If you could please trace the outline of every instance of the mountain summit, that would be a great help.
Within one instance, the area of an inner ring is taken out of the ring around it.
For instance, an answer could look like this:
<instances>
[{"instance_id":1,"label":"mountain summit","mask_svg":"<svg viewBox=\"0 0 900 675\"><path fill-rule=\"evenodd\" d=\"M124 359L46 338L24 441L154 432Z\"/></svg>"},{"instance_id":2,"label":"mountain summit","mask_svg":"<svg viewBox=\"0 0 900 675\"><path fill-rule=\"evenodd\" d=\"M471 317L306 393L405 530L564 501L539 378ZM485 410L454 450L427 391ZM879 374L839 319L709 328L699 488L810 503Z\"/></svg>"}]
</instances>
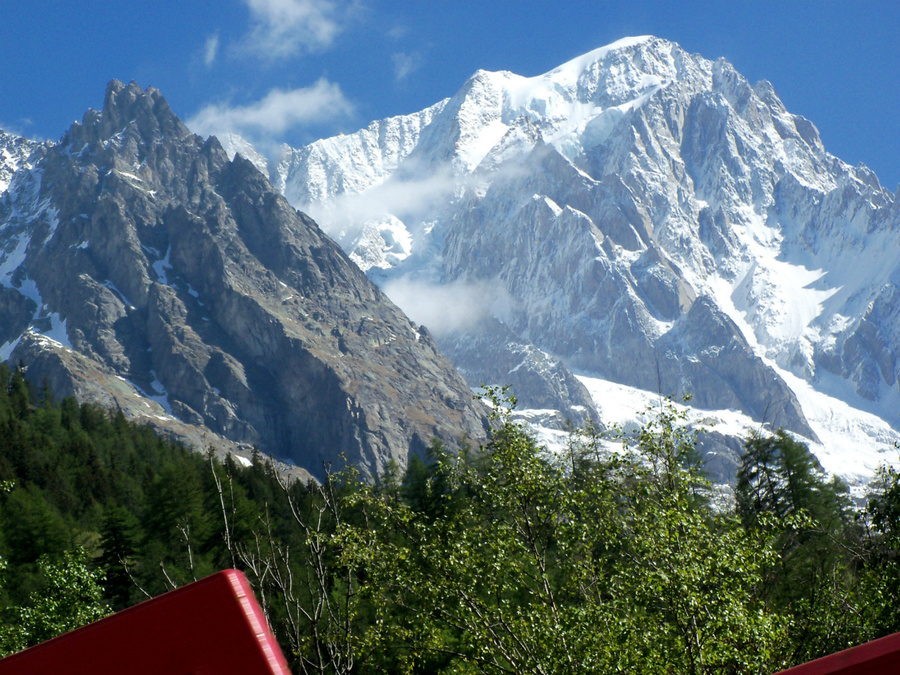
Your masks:
<instances>
[{"instance_id":1,"label":"mountain summit","mask_svg":"<svg viewBox=\"0 0 900 675\"><path fill-rule=\"evenodd\" d=\"M33 379L47 379L55 391L105 403L201 445L226 441L254 446L313 470L342 457L374 474L392 460L404 463L409 452L421 452L434 437L451 444L464 437L483 438L483 414L460 377L435 348L427 333L411 322L308 217L293 209L251 162L239 156L230 161L218 141L192 135L156 89L112 81L101 111L91 110L34 164L15 173L0 203L0 356L23 363Z\"/></svg>"},{"instance_id":2,"label":"mountain summit","mask_svg":"<svg viewBox=\"0 0 900 675\"><path fill-rule=\"evenodd\" d=\"M596 391L620 391L622 386L665 395L692 394L696 409L729 411L750 425L782 426L810 440L829 470L863 481L880 461L890 459L900 395L900 322L900 216L896 202L865 166L852 167L826 152L813 123L787 111L767 81L751 85L725 60L710 61L666 40L647 36L620 40L536 77L479 70L455 95L418 113L375 122L357 132L283 150L271 179L294 205L312 214L361 266L417 320L429 325L471 382L528 380L523 401L566 400L571 412L584 406L579 387L562 387L560 373L572 369ZM443 307L466 307L455 324L450 309L436 316L420 298L440 289ZM541 364L500 354L542 352ZM617 403L595 396L601 418ZM509 360L509 373L492 372Z\"/></svg>"}]
</instances>

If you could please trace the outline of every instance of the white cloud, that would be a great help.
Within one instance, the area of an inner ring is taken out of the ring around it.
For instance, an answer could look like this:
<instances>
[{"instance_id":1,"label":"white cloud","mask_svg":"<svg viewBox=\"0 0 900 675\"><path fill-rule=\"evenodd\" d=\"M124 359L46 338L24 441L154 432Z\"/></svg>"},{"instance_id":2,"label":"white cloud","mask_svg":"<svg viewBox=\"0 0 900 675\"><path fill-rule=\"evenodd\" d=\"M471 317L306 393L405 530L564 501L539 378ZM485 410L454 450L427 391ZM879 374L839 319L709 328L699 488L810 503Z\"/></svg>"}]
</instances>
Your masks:
<instances>
[{"instance_id":1,"label":"white cloud","mask_svg":"<svg viewBox=\"0 0 900 675\"><path fill-rule=\"evenodd\" d=\"M218 53L219 41L219 36L217 33L208 37L205 43L204 52L204 62L207 67L211 67L215 61Z\"/></svg>"},{"instance_id":2,"label":"white cloud","mask_svg":"<svg viewBox=\"0 0 900 675\"><path fill-rule=\"evenodd\" d=\"M410 54L399 52L392 55L395 79L399 82L404 80L412 73L420 67L422 62L421 54L415 53Z\"/></svg>"},{"instance_id":3,"label":"white cloud","mask_svg":"<svg viewBox=\"0 0 900 675\"><path fill-rule=\"evenodd\" d=\"M332 236L340 238L344 242L352 241L359 233L366 222L387 215L392 215L403 221L415 221L423 218L427 210L452 198L457 188L457 181L449 165L435 169L427 174L427 167L422 167L421 175L415 169L417 164L407 161L405 176L418 176L414 178L394 176L359 193L343 193L324 202L299 205L300 209L306 212L322 226Z\"/></svg>"},{"instance_id":4,"label":"white cloud","mask_svg":"<svg viewBox=\"0 0 900 675\"><path fill-rule=\"evenodd\" d=\"M435 218L448 202L473 189L484 189L483 177L456 174L450 161L436 166L407 157L398 169L383 182L378 182L357 192L347 192L333 196L318 197L311 203L303 203L288 190L286 196L291 203L314 219L328 234L346 248L360 235L366 225L380 222L389 216L395 217L412 229ZM520 163L510 163L491 173L491 179L495 181L501 178L509 180L519 175L527 175L527 168Z\"/></svg>"},{"instance_id":5,"label":"white cloud","mask_svg":"<svg viewBox=\"0 0 900 675\"><path fill-rule=\"evenodd\" d=\"M300 53L320 50L329 47L342 29L353 5L345 0L244 0L251 13L253 25L246 41L247 48L258 55L271 59L278 59L292 56Z\"/></svg>"},{"instance_id":6,"label":"white cloud","mask_svg":"<svg viewBox=\"0 0 900 675\"><path fill-rule=\"evenodd\" d=\"M387 296L414 321L425 326L436 336L441 336L452 330L462 330L475 326L486 316L492 314L502 314L511 304L510 296L498 281L474 281L456 280L448 284L439 285L429 282L402 277L388 282L382 287Z\"/></svg>"},{"instance_id":7,"label":"white cloud","mask_svg":"<svg viewBox=\"0 0 900 675\"><path fill-rule=\"evenodd\" d=\"M352 114L353 106L343 93L338 85L322 78L311 87L289 90L273 89L263 99L251 104L240 106L232 106L225 104L210 104L186 121L188 125L195 133L203 135L231 133L252 136L281 134L296 126L318 123Z\"/></svg>"},{"instance_id":8,"label":"white cloud","mask_svg":"<svg viewBox=\"0 0 900 675\"><path fill-rule=\"evenodd\" d=\"M390 38L394 40L400 40L406 38L410 31L405 25L398 25L388 30L387 35Z\"/></svg>"}]
</instances>

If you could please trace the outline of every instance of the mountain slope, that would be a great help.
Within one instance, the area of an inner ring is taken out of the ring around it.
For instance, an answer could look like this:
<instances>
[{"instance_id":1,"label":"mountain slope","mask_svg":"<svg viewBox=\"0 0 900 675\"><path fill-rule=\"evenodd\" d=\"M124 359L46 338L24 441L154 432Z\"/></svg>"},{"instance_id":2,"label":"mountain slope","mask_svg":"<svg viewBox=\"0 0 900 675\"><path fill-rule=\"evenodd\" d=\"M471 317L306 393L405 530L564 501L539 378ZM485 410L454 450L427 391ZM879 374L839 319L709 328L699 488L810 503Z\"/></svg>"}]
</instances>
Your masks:
<instances>
[{"instance_id":1,"label":"mountain slope","mask_svg":"<svg viewBox=\"0 0 900 675\"><path fill-rule=\"evenodd\" d=\"M25 363L31 377L48 379L60 392L102 399L177 432L185 424L292 460L315 472L326 462L346 460L372 473L425 448L434 436L452 444L466 436L483 437L482 412L472 402L467 387L426 336L397 309L308 217L292 209L251 162L238 156L231 162L215 137L205 141L189 132L156 89L110 83L102 111L90 111L31 169L16 173L0 206L0 356Z\"/></svg>"},{"instance_id":2,"label":"mountain slope","mask_svg":"<svg viewBox=\"0 0 900 675\"><path fill-rule=\"evenodd\" d=\"M812 122L787 111L767 81L752 86L724 60L710 61L656 37L629 38L584 55L537 77L479 71L452 97L420 113L374 123L360 132L285 151L272 179L299 208L309 211L390 294L402 288L410 316L427 324L427 303L416 303L415 289L454 288L459 305L475 308L580 373L663 395L690 392L698 409L735 409L754 421L785 427L811 440L835 439L838 423L812 399L823 395L885 420L878 429L844 441L829 469L855 479L869 475L874 467L854 456L862 443L876 443L888 460L900 395L900 334L897 330L900 208L868 168L849 166L826 152ZM452 330L483 332L484 326L463 325Z\"/></svg>"},{"instance_id":3,"label":"mountain slope","mask_svg":"<svg viewBox=\"0 0 900 675\"><path fill-rule=\"evenodd\" d=\"M30 167L32 162L36 161L44 145L10 133L0 129L0 194L6 190L14 173L21 168Z\"/></svg>"}]
</instances>

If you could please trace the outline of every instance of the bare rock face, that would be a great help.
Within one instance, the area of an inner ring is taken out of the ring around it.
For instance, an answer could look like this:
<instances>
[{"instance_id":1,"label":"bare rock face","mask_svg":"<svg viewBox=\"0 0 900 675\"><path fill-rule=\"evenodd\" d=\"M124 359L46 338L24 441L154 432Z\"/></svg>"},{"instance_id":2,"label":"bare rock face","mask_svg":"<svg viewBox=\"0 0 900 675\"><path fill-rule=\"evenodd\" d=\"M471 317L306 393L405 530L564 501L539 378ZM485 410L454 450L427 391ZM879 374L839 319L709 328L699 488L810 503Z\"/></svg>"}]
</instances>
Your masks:
<instances>
[{"instance_id":1,"label":"bare rock face","mask_svg":"<svg viewBox=\"0 0 900 675\"><path fill-rule=\"evenodd\" d=\"M452 445L464 438L482 439L485 417L462 380L427 337L384 296L311 219L291 207L251 162L238 155L230 162L218 140L195 137L173 113L158 91L115 81L108 86L103 111L90 111L30 170L16 173L0 208L0 356L20 361L67 392L109 403L108 379L122 382L121 397L111 401L133 416L199 430L291 460L316 472L324 462L345 460L375 474L391 460L404 464L409 453L421 451L435 437Z\"/></svg>"},{"instance_id":2,"label":"bare rock face","mask_svg":"<svg viewBox=\"0 0 900 675\"><path fill-rule=\"evenodd\" d=\"M596 425L601 424L592 399L586 388L559 359L554 359L520 336L494 317L485 317L479 324L464 331L455 331L439 337L438 343L443 353L451 359L471 387L502 383L509 386L520 407L548 411L553 417L554 426L565 428L571 424L578 426L590 421Z\"/></svg>"}]
</instances>

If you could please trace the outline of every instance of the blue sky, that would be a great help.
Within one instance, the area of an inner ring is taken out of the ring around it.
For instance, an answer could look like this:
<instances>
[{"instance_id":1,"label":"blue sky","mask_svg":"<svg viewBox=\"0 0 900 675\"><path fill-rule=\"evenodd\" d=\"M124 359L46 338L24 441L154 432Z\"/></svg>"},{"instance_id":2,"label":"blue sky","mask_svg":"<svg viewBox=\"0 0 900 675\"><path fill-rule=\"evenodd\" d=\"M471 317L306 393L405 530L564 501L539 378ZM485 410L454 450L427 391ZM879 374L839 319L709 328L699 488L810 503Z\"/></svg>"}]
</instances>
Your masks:
<instances>
[{"instance_id":1,"label":"blue sky","mask_svg":"<svg viewBox=\"0 0 900 675\"><path fill-rule=\"evenodd\" d=\"M0 13L0 127L31 137L57 139L88 107L100 107L106 83L113 78L158 87L178 114L198 126L229 125L258 142L301 144L325 135L354 130L373 119L416 111L454 93L475 69L508 70L527 76L540 74L575 56L628 35L654 34L710 58L725 57L752 82L768 78L790 111L808 117L817 125L827 149L847 162L868 164L891 191L900 184L900 4L893 0L854 1L832 0L737 0L661 2L462 0L167 0L2 1Z\"/></svg>"}]
</instances>

